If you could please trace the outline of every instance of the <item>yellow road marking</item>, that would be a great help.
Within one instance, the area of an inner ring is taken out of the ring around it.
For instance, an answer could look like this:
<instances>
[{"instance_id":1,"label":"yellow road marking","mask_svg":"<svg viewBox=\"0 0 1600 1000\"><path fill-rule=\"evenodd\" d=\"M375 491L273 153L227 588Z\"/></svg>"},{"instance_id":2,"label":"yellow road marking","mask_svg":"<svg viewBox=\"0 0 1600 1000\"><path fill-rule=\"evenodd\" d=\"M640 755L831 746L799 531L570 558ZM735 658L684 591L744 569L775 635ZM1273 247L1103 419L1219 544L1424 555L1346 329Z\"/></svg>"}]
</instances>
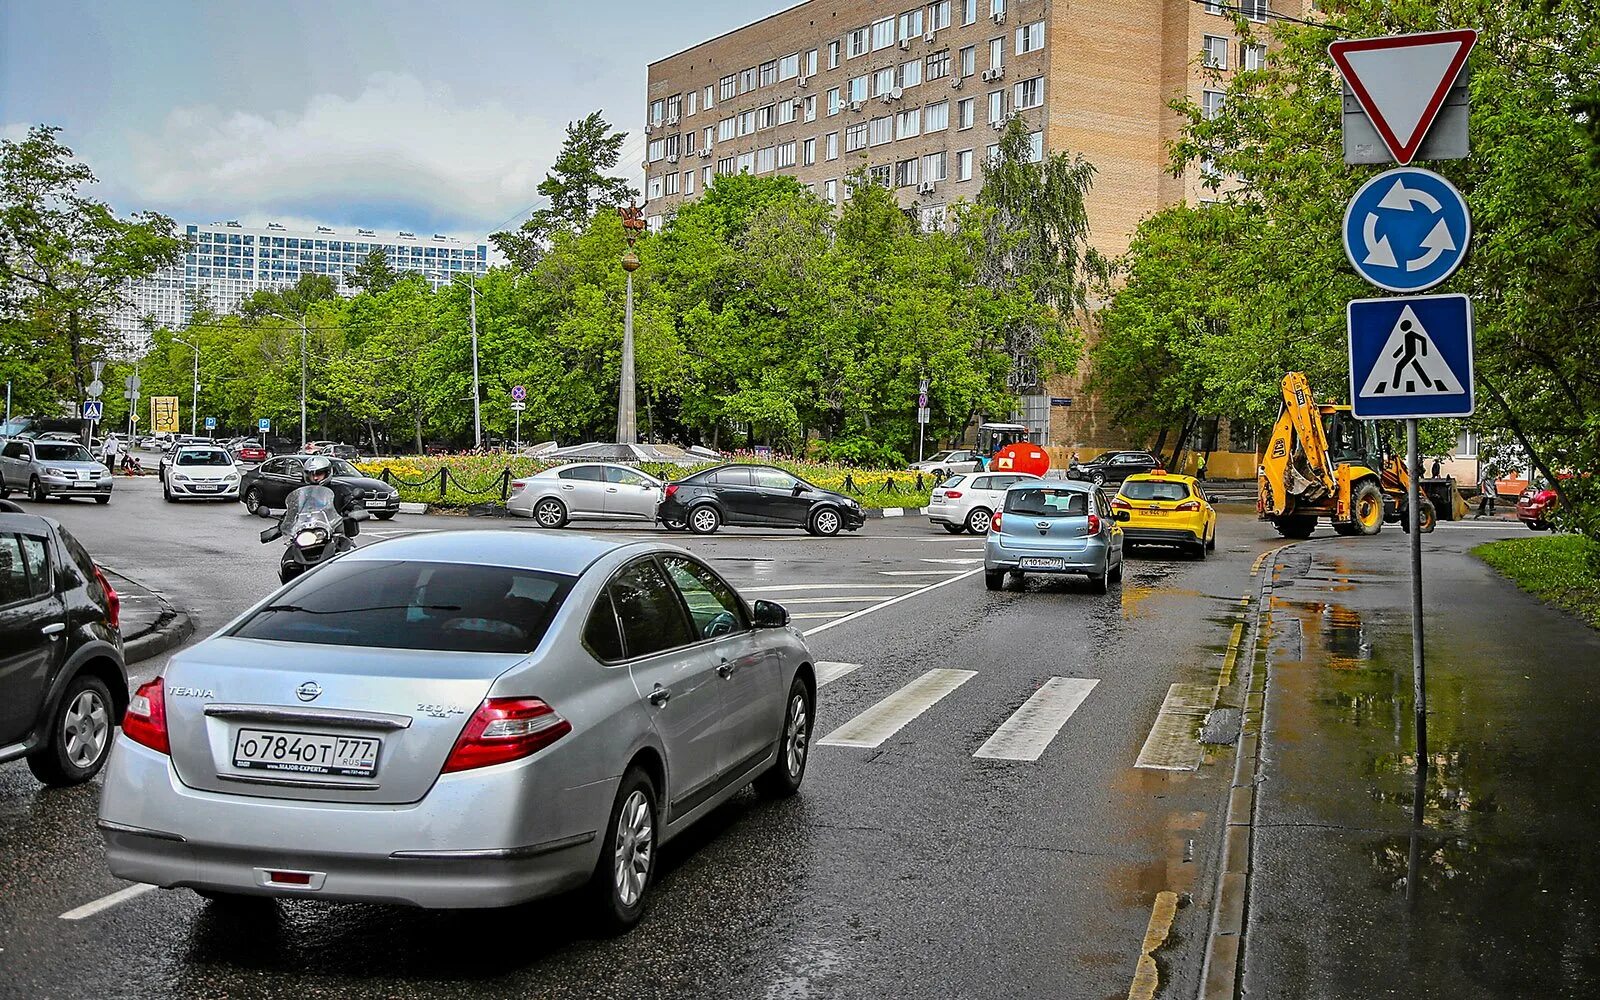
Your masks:
<instances>
[{"instance_id":1,"label":"yellow road marking","mask_svg":"<svg viewBox=\"0 0 1600 1000\"><path fill-rule=\"evenodd\" d=\"M1233 627L1229 644L1227 648L1223 665L1218 684L1219 690L1226 688L1230 685L1244 631L1244 622L1238 622Z\"/></svg>"},{"instance_id":2,"label":"yellow road marking","mask_svg":"<svg viewBox=\"0 0 1600 1000\"><path fill-rule=\"evenodd\" d=\"M1176 913L1178 897L1173 891L1161 891L1156 896L1128 996L1130 1000L1152 1000L1159 985L1159 972L1152 954L1166 942Z\"/></svg>"}]
</instances>

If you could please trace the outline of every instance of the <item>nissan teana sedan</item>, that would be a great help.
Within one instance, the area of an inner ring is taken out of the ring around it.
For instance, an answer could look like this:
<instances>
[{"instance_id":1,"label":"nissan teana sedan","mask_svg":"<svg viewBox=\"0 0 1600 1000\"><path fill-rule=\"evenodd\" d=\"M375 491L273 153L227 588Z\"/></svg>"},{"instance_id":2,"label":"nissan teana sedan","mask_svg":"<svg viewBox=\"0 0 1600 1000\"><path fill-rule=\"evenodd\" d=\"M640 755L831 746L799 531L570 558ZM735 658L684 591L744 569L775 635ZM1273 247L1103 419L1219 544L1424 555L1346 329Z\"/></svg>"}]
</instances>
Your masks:
<instances>
[{"instance_id":1,"label":"nissan teana sedan","mask_svg":"<svg viewBox=\"0 0 1600 1000\"><path fill-rule=\"evenodd\" d=\"M749 783L776 797L797 792L806 766L816 689L811 656L784 609L767 601L748 604L713 570L684 550L649 542L620 543L576 535L465 530L404 537L360 548L299 578L204 641L172 658L164 674L134 692L108 773L99 819L111 872L122 879L191 889L224 905L251 896L356 900L444 908L498 907L584 886L604 924L620 930L639 920L661 846Z\"/></svg>"}]
</instances>

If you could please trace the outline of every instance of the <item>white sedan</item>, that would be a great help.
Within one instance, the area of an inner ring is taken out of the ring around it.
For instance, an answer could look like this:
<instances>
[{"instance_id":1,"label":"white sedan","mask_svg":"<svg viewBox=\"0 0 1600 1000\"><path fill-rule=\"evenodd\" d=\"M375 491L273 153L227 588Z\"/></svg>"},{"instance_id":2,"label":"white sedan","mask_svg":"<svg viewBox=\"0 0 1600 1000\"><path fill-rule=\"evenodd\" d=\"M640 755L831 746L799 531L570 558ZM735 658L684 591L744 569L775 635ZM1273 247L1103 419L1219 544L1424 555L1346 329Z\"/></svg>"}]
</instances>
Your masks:
<instances>
[{"instance_id":1,"label":"white sedan","mask_svg":"<svg viewBox=\"0 0 1600 1000\"><path fill-rule=\"evenodd\" d=\"M179 445L162 461L168 461L166 476L162 477L164 499L170 502L182 499L238 499L241 479L233 457L227 449L213 445Z\"/></svg>"},{"instance_id":2,"label":"white sedan","mask_svg":"<svg viewBox=\"0 0 1600 1000\"><path fill-rule=\"evenodd\" d=\"M654 522L658 508L664 496L664 483L630 466L605 463L576 463L549 468L532 476L512 481L507 510L511 515L531 517L543 528L560 528L570 520L580 519Z\"/></svg>"},{"instance_id":3,"label":"white sedan","mask_svg":"<svg viewBox=\"0 0 1600 1000\"><path fill-rule=\"evenodd\" d=\"M979 535L987 534L993 513L1003 505L1007 488L1016 483L1040 478L1026 473L965 473L951 477L932 492L927 510L930 520L952 533L967 531Z\"/></svg>"}]
</instances>

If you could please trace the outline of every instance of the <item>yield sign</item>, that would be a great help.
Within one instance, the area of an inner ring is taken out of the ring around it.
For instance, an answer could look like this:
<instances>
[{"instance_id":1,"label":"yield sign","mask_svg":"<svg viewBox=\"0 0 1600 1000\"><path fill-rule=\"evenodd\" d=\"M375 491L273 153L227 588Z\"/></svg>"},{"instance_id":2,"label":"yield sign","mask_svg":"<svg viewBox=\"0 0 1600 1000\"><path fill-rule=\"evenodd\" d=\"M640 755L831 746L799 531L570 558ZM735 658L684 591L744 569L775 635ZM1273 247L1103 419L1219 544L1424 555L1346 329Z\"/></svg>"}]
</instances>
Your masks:
<instances>
[{"instance_id":1,"label":"yield sign","mask_svg":"<svg viewBox=\"0 0 1600 1000\"><path fill-rule=\"evenodd\" d=\"M1329 53L1386 146L1400 165L1409 164L1433 123L1477 39L1476 30L1466 29L1332 42Z\"/></svg>"}]
</instances>

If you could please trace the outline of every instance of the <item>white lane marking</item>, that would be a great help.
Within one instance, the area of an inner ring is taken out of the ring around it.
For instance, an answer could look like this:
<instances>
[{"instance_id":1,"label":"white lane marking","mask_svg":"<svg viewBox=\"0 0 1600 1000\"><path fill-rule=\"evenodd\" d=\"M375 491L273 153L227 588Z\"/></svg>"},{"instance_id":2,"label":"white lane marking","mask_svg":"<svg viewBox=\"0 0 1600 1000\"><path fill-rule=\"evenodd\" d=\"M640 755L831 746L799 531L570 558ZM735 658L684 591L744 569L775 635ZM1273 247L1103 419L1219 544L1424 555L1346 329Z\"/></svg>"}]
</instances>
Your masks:
<instances>
[{"instance_id":1,"label":"white lane marking","mask_svg":"<svg viewBox=\"0 0 1600 1000\"><path fill-rule=\"evenodd\" d=\"M833 661L819 661L815 664L818 686L822 687L849 674L860 668L861 664Z\"/></svg>"},{"instance_id":2,"label":"white lane marking","mask_svg":"<svg viewBox=\"0 0 1600 1000\"><path fill-rule=\"evenodd\" d=\"M1216 687L1209 684L1176 683L1171 685L1136 762L1137 768L1195 771L1201 762L1203 751L1196 734L1215 701Z\"/></svg>"},{"instance_id":3,"label":"white lane marking","mask_svg":"<svg viewBox=\"0 0 1600 1000\"><path fill-rule=\"evenodd\" d=\"M1065 724L1086 699L1098 683L1097 679L1052 677L1006 720L974 754L975 758L1024 761L1037 761Z\"/></svg>"},{"instance_id":4,"label":"white lane marking","mask_svg":"<svg viewBox=\"0 0 1600 1000\"><path fill-rule=\"evenodd\" d=\"M963 570L923 570L921 571L879 571L880 575L893 576L950 576L964 574ZM885 586L897 586L893 584L885 584Z\"/></svg>"},{"instance_id":5,"label":"white lane marking","mask_svg":"<svg viewBox=\"0 0 1600 1000\"><path fill-rule=\"evenodd\" d=\"M135 883L127 887L101 898L68 911L60 915L59 919L70 921L80 921L128 901L156 888L153 884Z\"/></svg>"},{"instance_id":6,"label":"white lane marking","mask_svg":"<svg viewBox=\"0 0 1600 1000\"><path fill-rule=\"evenodd\" d=\"M751 587L736 587L742 593L772 593L810 591L873 590L886 588L895 589L915 589L922 585L915 584L874 583L872 584L804 584Z\"/></svg>"},{"instance_id":7,"label":"white lane marking","mask_svg":"<svg viewBox=\"0 0 1600 1000\"><path fill-rule=\"evenodd\" d=\"M928 671L833 731L821 741L822 745L864 748L876 748L947 695L976 675L976 671L935 668Z\"/></svg>"},{"instance_id":8,"label":"white lane marking","mask_svg":"<svg viewBox=\"0 0 1600 1000\"><path fill-rule=\"evenodd\" d=\"M894 595L861 595L853 596L815 597L811 598L787 598L783 603L788 605L855 603L886 600Z\"/></svg>"},{"instance_id":9,"label":"white lane marking","mask_svg":"<svg viewBox=\"0 0 1600 1000\"><path fill-rule=\"evenodd\" d=\"M1520 529L1524 527L1520 522L1509 522L1502 524L1472 524L1460 522L1446 522L1440 521L1435 528L1447 528L1453 530L1505 530L1510 531Z\"/></svg>"},{"instance_id":10,"label":"white lane marking","mask_svg":"<svg viewBox=\"0 0 1600 1000\"><path fill-rule=\"evenodd\" d=\"M849 613L845 611L837 611L826 613L799 613L790 615L791 620L810 619L828 619L837 618Z\"/></svg>"},{"instance_id":11,"label":"white lane marking","mask_svg":"<svg viewBox=\"0 0 1600 1000\"><path fill-rule=\"evenodd\" d=\"M964 558L928 558L924 557L919 561L938 564L969 565L975 564L983 562L983 559Z\"/></svg>"},{"instance_id":12,"label":"white lane marking","mask_svg":"<svg viewBox=\"0 0 1600 1000\"><path fill-rule=\"evenodd\" d=\"M960 552L965 552L982 553L986 550L982 547L978 547L974 548L963 548L956 550Z\"/></svg>"},{"instance_id":13,"label":"white lane marking","mask_svg":"<svg viewBox=\"0 0 1600 1000\"><path fill-rule=\"evenodd\" d=\"M808 637L834 627L860 618L947 585L957 582L982 571L982 567L924 586L875 605L853 612L843 617L807 630L802 634Z\"/></svg>"}]
</instances>

